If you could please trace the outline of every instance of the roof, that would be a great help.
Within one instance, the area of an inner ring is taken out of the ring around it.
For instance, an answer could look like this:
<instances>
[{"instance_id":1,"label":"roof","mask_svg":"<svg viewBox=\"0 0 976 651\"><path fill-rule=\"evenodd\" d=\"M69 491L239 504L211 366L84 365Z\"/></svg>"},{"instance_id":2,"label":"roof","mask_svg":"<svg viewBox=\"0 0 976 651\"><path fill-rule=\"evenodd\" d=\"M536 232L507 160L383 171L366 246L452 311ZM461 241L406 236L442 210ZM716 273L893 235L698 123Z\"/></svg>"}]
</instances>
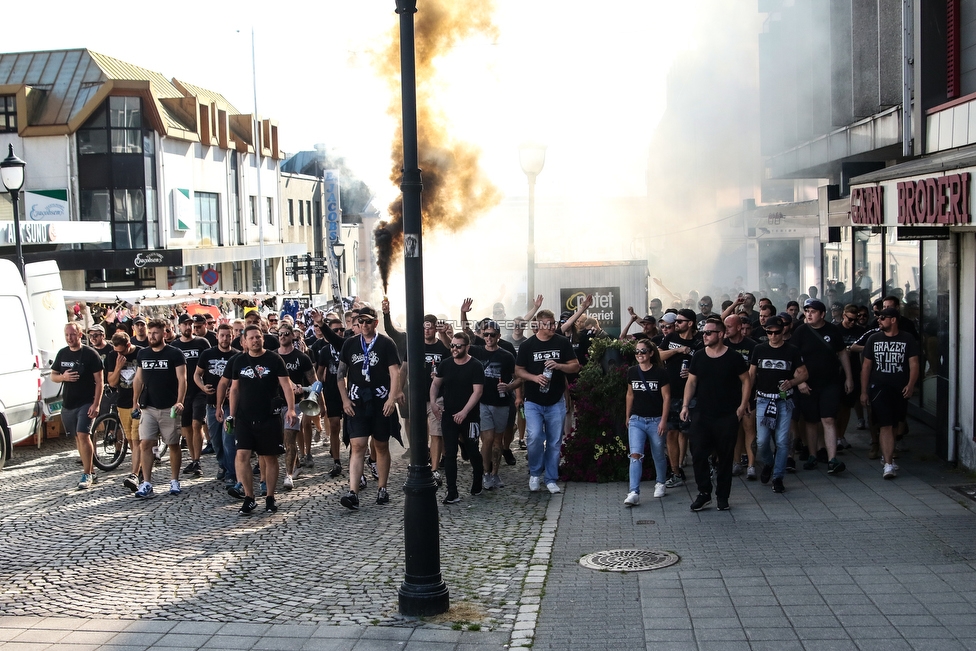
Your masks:
<instances>
[{"instance_id":1,"label":"roof","mask_svg":"<svg viewBox=\"0 0 976 651\"><path fill-rule=\"evenodd\" d=\"M218 93L190 83L166 78L163 74L87 49L64 50L0 54L0 94L17 94L19 112L23 110L25 119L18 120L22 137L74 133L110 95L138 95L144 99L144 117L153 128L167 136L192 141L200 141L200 106L215 106L229 116L241 115L225 97ZM234 135L250 145L251 136L247 128L242 131L232 119L230 129ZM249 115L244 125L250 124Z\"/></svg>"},{"instance_id":2,"label":"roof","mask_svg":"<svg viewBox=\"0 0 976 651\"><path fill-rule=\"evenodd\" d=\"M850 180L850 185L860 185L880 182L902 178L925 175L968 167L976 166L976 145L964 147L934 154L855 177Z\"/></svg>"}]
</instances>

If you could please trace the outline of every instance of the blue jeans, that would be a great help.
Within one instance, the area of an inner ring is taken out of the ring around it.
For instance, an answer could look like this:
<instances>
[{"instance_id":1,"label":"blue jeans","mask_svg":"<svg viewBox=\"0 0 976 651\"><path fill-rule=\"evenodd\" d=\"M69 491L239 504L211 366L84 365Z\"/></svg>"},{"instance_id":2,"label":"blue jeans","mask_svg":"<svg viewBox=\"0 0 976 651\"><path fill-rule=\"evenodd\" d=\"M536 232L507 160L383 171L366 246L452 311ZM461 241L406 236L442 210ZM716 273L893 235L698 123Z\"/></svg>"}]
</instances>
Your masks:
<instances>
[{"instance_id":1,"label":"blue jeans","mask_svg":"<svg viewBox=\"0 0 976 651\"><path fill-rule=\"evenodd\" d=\"M773 478L780 478L784 476L786 464L790 447L790 431L792 411L794 407L792 400L776 399L777 415L775 428L764 427L762 423L763 417L770 399L759 396L757 400L756 414L757 424L757 447L761 461L766 465L773 464ZM771 435L775 435L775 464L773 460L773 454L770 448L770 441Z\"/></svg>"},{"instance_id":2,"label":"blue jeans","mask_svg":"<svg viewBox=\"0 0 976 651\"><path fill-rule=\"evenodd\" d=\"M644 417L632 415L628 423L630 455L639 454L640 458L630 457L629 473L630 477L630 492L640 493L640 483L643 471L643 459L646 442L650 442L652 457L654 462L657 483L665 483L666 477L667 463L665 445L665 438L657 433L661 417Z\"/></svg>"},{"instance_id":3,"label":"blue jeans","mask_svg":"<svg viewBox=\"0 0 976 651\"><path fill-rule=\"evenodd\" d=\"M219 466L226 471L225 479L232 479L236 477L235 459L236 455L236 442L233 435L228 435L222 423L218 422L216 418L216 406L207 405L206 422L210 442L214 449ZM224 408L224 417L229 416L229 405L225 403Z\"/></svg>"},{"instance_id":4,"label":"blue jeans","mask_svg":"<svg viewBox=\"0 0 976 651\"><path fill-rule=\"evenodd\" d=\"M558 481L563 429L566 413L565 398L560 398L559 402L550 406L544 406L528 401L524 403L526 427L526 438L530 476L536 477L544 475L544 484Z\"/></svg>"}]
</instances>

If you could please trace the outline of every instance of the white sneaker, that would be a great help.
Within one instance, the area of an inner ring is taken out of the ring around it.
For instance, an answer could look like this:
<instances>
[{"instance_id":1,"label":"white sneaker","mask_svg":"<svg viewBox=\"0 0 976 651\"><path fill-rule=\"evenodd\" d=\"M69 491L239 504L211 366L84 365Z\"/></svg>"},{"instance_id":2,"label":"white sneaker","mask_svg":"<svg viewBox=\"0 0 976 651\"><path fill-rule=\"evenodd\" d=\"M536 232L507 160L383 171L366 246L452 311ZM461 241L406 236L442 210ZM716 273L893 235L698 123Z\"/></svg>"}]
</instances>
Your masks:
<instances>
[{"instance_id":1,"label":"white sneaker","mask_svg":"<svg viewBox=\"0 0 976 651\"><path fill-rule=\"evenodd\" d=\"M550 482L545 485L551 494L555 494L562 493L556 482Z\"/></svg>"},{"instance_id":2,"label":"white sneaker","mask_svg":"<svg viewBox=\"0 0 976 651\"><path fill-rule=\"evenodd\" d=\"M182 492L181 489L180 484L178 480L174 479L170 481L170 492L169 490L170 495L178 495Z\"/></svg>"},{"instance_id":3,"label":"white sneaker","mask_svg":"<svg viewBox=\"0 0 976 651\"><path fill-rule=\"evenodd\" d=\"M639 493L635 492L629 492L627 496L624 501L625 506L635 506L639 505L640 501L640 497Z\"/></svg>"},{"instance_id":4,"label":"white sneaker","mask_svg":"<svg viewBox=\"0 0 976 651\"><path fill-rule=\"evenodd\" d=\"M532 492L536 492L540 490L541 482L541 478L537 476L530 476L529 483L529 490Z\"/></svg>"},{"instance_id":5,"label":"white sneaker","mask_svg":"<svg viewBox=\"0 0 976 651\"><path fill-rule=\"evenodd\" d=\"M896 470L893 465L889 463L884 465L883 479L892 479L896 477Z\"/></svg>"},{"instance_id":6,"label":"white sneaker","mask_svg":"<svg viewBox=\"0 0 976 651\"><path fill-rule=\"evenodd\" d=\"M302 471L302 467L300 463L295 465L296 466L292 474L292 479L297 479L300 475Z\"/></svg>"},{"instance_id":7,"label":"white sneaker","mask_svg":"<svg viewBox=\"0 0 976 651\"><path fill-rule=\"evenodd\" d=\"M501 480L499 475L493 475L493 482L494 486L496 489L500 489L504 487L505 485Z\"/></svg>"},{"instance_id":8,"label":"white sneaker","mask_svg":"<svg viewBox=\"0 0 976 651\"><path fill-rule=\"evenodd\" d=\"M491 490L495 488L492 477L489 473L483 473L483 490Z\"/></svg>"},{"instance_id":9,"label":"white sneaker","mask_svg":"<svg viewBox=\"0 0 976 651\"><path fill-rule=\"evenodd\" d=\"M290 475L286 475L283 482L283 488L286 490L292 490L294 486L293 477Z\"/></svg>"},{"instance_id":10,"label":"white sneaker","mask_svg":"<svg viewBox=\"0 0 976 651\"><path fill-rule=\"evenodd\" d=\"M661 483L655 483L654 498L663 498L666 494L666 489L665 484Z\"/></svg>"}]
</instances>

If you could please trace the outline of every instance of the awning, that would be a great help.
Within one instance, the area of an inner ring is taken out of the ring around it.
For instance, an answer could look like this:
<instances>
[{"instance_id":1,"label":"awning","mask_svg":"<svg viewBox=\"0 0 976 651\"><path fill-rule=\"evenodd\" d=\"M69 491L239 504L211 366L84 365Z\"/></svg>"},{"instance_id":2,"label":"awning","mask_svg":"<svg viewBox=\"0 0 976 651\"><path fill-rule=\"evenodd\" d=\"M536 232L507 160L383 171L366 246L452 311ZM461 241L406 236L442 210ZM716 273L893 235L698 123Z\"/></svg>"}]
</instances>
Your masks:
<instances>
[{"instance_id":1,"label":"awning","mask_svg":"<svg viewBox=\"0 0 976 651\"><path fill-rule=\"evenodd\" d=\"M895 165L859 176L852 178L850 182L851 186L871 184L897 179L935 174L947 171L976 166L976 144L966 147L938 153Z\"/></svg>"},{"instance_id":2,"label":"awning","mask_svg":"<svg viewBox=\"0 0 976 651\"><path fill-rule=\"evenodd\" d=\"M301 298L302 294L298 291L280 292L250 292L218 291L206 289L164 290L147 289L129 291L113 292L109 290L91 291L78 291L64 290L64 301L69 302L85 301L91 303L126 303L152 306L173 305L192 301L197 302L205 300L228 300L239 299L260 301L271 297L292 298Z\"/></svg>"}]
</instances>

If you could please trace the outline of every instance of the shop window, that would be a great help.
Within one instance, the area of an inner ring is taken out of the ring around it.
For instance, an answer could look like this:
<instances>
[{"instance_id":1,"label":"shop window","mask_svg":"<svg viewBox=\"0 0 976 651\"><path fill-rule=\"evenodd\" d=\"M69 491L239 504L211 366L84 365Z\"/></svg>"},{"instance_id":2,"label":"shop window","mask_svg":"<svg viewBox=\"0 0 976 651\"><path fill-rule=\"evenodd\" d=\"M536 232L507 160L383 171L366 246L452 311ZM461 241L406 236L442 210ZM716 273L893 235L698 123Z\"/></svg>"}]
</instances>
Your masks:
<instances>
[{"instance_id":1,"label":"shop window","mask_svg":"<svg viewBox=\"0 0 976 651\"><path fill-rule=\"evenodd\" d=\"M289 222L289 226L295 226L294 211L294 199L288 199L288 208Z\"/></svg>"},{"instance_id":2,"label":"shop window","mask_svg":"<svg viewBox=\"0 0 976 651\"><path fill-rule=\"evenodd\" d=\"M304 227L305 223L305 217L304 202L299 199L299 225Z\"/></svg>"}]
</instances>

